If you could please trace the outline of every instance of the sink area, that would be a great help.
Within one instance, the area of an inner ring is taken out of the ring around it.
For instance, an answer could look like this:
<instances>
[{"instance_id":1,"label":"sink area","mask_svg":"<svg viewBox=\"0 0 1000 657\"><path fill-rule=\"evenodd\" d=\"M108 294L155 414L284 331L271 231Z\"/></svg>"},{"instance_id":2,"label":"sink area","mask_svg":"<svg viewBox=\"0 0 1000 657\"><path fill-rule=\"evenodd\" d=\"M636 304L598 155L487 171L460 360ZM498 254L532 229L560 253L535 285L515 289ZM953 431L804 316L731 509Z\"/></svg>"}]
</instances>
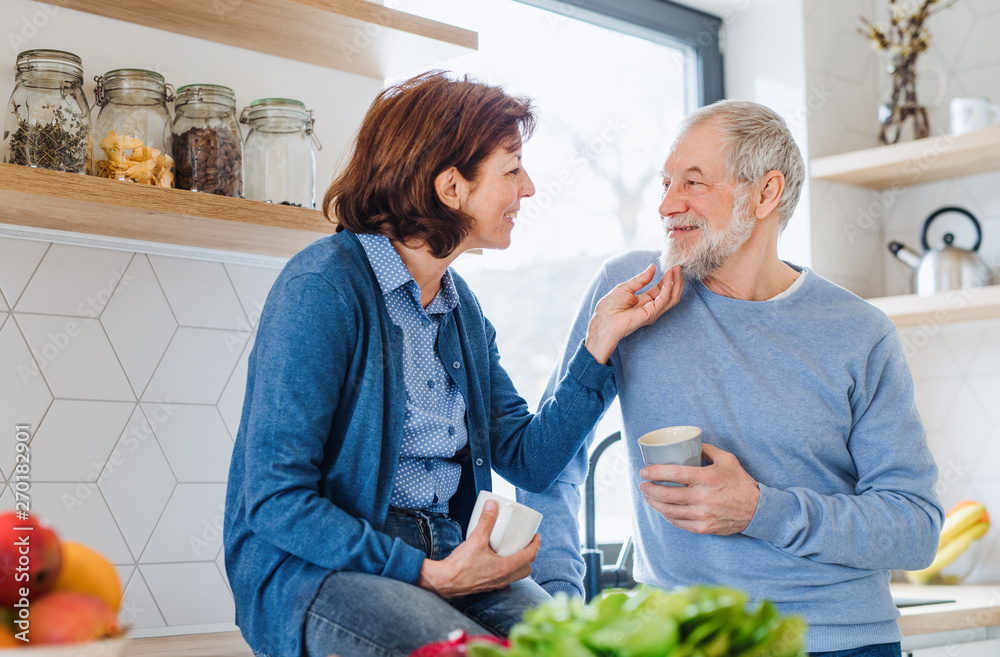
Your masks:
<instances>
[{"instance_id":1,"label":"sink area","mask_svg":"<svg viewBox=\"0 0 1000 657\"><path fill-rule=\"evenodd\" d=\"M928 605L952 603L956 601L952 599L918 598L910 597L893 597L894 604L898 608L911 607Z\"/></svg>"}]
</instances>

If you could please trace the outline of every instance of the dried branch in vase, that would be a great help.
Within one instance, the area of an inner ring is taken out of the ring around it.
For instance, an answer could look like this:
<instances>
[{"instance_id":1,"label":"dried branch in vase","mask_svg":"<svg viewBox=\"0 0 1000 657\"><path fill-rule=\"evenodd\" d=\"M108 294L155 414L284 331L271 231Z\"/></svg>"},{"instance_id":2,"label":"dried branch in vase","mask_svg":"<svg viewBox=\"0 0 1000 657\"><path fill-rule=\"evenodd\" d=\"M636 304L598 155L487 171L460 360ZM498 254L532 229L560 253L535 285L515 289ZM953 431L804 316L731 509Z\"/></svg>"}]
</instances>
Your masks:
<instances>
[{"instance_id":1,"label":"dried branch in vase","mask_svg":"<svg viewBox=\"0 0 1000 657\"><path fill-rule=\"evenodd\" d=\"M955 4L959 0L889 0L889 23L872 24L866 17L861 17L862 27L857 30L869 39L874 50L887 52L892 60L888 70L892 77L892 90L886 103L880 108L879 115L881 126L879 141L883 144L898 143L904 124L912 118L914 125L914 137L919 139L929 136L929 123L926 109L916 101L916 62L919 55L929 48L930 34L925 25L929 17Z\"/></svg>"}]
</instances>

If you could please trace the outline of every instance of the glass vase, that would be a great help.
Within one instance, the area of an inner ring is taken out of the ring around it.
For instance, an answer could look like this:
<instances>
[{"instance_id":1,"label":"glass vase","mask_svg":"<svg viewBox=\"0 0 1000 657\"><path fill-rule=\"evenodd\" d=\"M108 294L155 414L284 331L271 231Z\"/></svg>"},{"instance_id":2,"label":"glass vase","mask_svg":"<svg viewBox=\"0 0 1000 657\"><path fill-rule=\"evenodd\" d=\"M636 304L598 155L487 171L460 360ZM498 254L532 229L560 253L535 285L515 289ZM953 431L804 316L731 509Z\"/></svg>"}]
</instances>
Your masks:
<instances>
[{"instance_id":1,"label":"glass vase","mask_svg":"<svg viewBox=\"0 0 1000 657\"><path fill-rule=\"evenodd\" d=\"M896 57L888 68L892 81L892 89L887 99L879 108L879 122L881 127L879 137L880 143L885 145L898 143L901 138L912 139L922 139L928 137L930 133L927 108L917 102L916 85L916 55L905 57Z\"/></svg>"}]
</instances>

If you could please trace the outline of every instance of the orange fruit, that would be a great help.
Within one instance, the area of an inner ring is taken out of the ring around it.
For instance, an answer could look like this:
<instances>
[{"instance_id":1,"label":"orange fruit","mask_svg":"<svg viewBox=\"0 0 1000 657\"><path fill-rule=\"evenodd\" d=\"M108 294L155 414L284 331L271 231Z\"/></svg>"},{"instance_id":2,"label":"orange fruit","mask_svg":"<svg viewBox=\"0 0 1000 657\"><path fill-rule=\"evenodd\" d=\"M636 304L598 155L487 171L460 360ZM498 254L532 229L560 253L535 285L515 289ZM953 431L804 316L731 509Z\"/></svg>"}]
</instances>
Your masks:
<instances>
[{"instance_id":1,"label":"orange fruit","mask_svg":"<svg viewBox=\"0 0 1000 657\"><path fill-rule=\"evenodd\" d=\"M53 592L75 592L93 595L101 600L114 610L118 610L122 596L122 588L117 572L111 563L99 553L85 545L71 541L63 541L62 546L62 568L54 588Z\"/></svg>"},{"instance_id":2,"label":"orange fruit","mask_svg":"<svg viewBox=\"0 0 1000 657\"><path fill-rule=\"evenodd\" d=\"M954 505L947 513L945 517L949 516L962 509L972 505L978 504L978 502L971 500L962 500ZM985 509L984 509L980 517L976 522L984 522L989 524L990 520L989 515Z\"/></svg>"},{"instance_id":3,"label":"orange fruit","mask_svg":"<svg viewBox=\"0 0 1000 657\"><path fill-rule=\"evenodd\" d=\"M14 635L9 628L4 625L0 625L0 648L5 648L20 647L26 644L16 639Z\"/></svg>"}]
</instances>

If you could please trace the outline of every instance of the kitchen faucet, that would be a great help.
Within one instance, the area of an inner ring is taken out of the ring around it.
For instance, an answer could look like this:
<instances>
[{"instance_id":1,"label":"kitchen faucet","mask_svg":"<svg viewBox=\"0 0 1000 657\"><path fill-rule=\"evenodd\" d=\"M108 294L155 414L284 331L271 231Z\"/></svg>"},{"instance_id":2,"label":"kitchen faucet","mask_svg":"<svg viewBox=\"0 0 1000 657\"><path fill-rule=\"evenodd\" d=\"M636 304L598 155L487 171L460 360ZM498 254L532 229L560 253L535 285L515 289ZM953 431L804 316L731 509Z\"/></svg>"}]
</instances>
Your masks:
<instances>
[{"instance_id":1,"label":"kitchen faucet","mask_svg":"<svg viewBox=\"0 0 1000 657\"><path fill-rule=\"evenodd\" d=\"M604 552L597 548L595 525L595 475L598 462L602 454L613 444L621 439L621 431L610 435L597 445L590 457L590 465L585 487L584 514L585 541L582 553L586 569L584 581L585 601L589 602L605 588L631 588L636 585L631 573L632 536L628 537L622 546L615 564L604 566Z\"/></svg>"}]
</instances>

